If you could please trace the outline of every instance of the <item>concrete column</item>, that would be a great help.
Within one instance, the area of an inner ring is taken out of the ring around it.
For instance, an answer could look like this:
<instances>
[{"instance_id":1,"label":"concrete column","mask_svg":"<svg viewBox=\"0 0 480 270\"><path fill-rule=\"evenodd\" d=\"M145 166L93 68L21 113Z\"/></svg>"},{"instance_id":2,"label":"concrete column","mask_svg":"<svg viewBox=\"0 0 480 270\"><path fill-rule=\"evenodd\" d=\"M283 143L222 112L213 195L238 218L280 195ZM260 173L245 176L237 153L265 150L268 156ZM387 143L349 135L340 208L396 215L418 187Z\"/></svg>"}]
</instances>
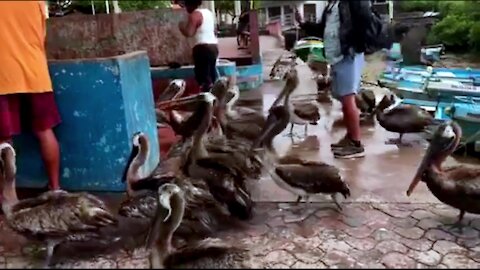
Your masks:
<instances>
[{"instance_id":1,"label":"concrete column","mask_svg":"<svg viewBox=\"0 0 480 270\"><path fill-rule=\"evenodd\" d=\"M394 11L394 2L393 0L389 0L388 3L389 7L388 5L389 11L389 16L390 22L392 22L394 14L393 15Z\"/></svg>"},{"instance_id":2,"label":"concrete column","mask_svg":"<svg viewBox=\"0 0 480 270\"><path fill-rule=\"evenodd\" d=\"M284 5L280 6L280 22L282 27L283 27L285 23L284 12L284 6L282 6Z\"/></svg>"},{"instance_id":3,"label":"concrete column","mask_svg":"<svg viewBox=\"0 0 480 270\"><path fill-rule=\"evenodd\" d=\"M112 3L114 11L114 13L120 13L122 12L118 2L118 0L113 0Z\"/></svg>"},{"instance_id":4,"label":"concrete column","mask_svg":"<svg viewBox=\"0 0 480 270\"><path fill-rule=\"evenodd\" d=\"M234 14L237 18L241 13L241 1L239 0L235 0L234 3Z\"/></svg>"},{"instance_id":5,"label":"concrete column","mask_svg":"<svg viewBox=\"0 0 480 270\"><path fill-rule=\"evenodd\" d=\"M109 1L107 0L105 0L106 12L108 15L110 12L110 8Z\"/></svg>"},{"instance_id":6,"label":"concrete column","mask_svg":"<svg viewBox=\"0 0 480 270\"><path fill-rule=\"evenodd\" d=\"M304 18L304 4L302 3L297 3L295 6L295 7L298 11L302 18Z\"/></svg>"},{"instance_id":7,"label":"concrete column","mask_svg":"<svg viewBox=\"0 0 480 270\"><path fill-rule=\"evenodd\" d=\"M206 8L210 10L215 14L215 6L214 1L203 1L202 6L204 8Z\"/></svg>"}]
</instances>

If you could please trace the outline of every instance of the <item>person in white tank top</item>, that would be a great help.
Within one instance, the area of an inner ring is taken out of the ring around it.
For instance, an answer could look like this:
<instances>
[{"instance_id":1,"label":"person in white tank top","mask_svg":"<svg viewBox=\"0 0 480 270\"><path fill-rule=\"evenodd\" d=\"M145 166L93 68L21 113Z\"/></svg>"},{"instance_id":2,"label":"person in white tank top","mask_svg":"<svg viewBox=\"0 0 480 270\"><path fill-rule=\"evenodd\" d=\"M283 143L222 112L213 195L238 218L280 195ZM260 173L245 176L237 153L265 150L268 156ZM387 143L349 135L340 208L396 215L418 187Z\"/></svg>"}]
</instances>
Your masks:
<instances>
[{"instance_id":1,"label":"person in white tank top","mask_svg":"<svg viewBox=\"0 0 480 270\"><path fill-rule=\"evenodd\" d=\"M194 40L194 45L192 49L192 54L194 65L195 78L201 89L201 91L209 91L211 87L216 80L218 76L216 65L218 56L218 40L215 31L215 16L209 9L199 8L202 4L202 0L184 0L184 6L188 14L188 20L185 22L183 21L179 23L179 29L183 35Z\"/></svg>"}]
</instances>

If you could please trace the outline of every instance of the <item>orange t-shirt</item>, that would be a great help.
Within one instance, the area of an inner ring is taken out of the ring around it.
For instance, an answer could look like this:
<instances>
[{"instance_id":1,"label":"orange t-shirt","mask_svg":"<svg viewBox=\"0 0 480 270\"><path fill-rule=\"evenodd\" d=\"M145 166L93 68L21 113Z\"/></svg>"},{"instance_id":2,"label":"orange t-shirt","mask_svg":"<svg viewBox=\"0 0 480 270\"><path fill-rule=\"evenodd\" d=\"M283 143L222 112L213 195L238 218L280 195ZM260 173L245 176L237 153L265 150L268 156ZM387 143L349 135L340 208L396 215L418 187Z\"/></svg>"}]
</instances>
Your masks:
<instances>
[{"instance_id":1,"label":"orange t-shirt","mask_svg":"<svg viewBox=\"0 0 480 270\"><path fill-rule=\"evenodd\" d=\"M40 93L52 91L52 83L49 75L45 47L46 25L46 6L44 1L0 1L0 95L20 93Z\"/></svg>"}]
</instances>

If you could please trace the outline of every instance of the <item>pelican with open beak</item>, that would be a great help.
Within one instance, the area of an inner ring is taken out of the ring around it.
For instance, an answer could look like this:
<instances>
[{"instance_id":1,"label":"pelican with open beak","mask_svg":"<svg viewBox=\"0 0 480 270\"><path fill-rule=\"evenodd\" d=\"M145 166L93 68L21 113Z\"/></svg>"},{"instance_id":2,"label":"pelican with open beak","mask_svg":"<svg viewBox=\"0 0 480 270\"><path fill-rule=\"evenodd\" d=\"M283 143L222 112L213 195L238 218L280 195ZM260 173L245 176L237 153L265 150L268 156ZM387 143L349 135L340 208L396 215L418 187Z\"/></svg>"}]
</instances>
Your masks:
<instances>
[{"instance_id":1,"label":"pelican with open beak","mask_svg":"<svg viewBox=\"0 0 480 270\"><path fill-rule=\"evenodd\" d=\"M446 159L450 155L456 150L462 136L462 131L459 125L451 120L440 125L433 135L432 139L424 157L407 191L407 196L410 196L414 189L420 181L424 182L435 197L444 203L460 210L459 219L456 226L460 225L465 212L480 214L480 168L468 167L461 165L443 169L442 164Z\"/></svg>"}]
</instances>

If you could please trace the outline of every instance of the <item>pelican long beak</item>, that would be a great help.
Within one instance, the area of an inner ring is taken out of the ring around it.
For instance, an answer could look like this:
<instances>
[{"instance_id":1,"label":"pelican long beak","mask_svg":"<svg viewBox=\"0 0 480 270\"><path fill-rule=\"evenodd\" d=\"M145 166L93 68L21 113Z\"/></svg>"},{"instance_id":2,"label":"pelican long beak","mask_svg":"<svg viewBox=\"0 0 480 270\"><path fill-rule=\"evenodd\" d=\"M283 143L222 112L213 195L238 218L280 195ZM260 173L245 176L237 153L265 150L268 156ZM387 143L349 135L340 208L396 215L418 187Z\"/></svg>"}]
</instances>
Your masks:
<instances>
[{"instance_id":1,"label":"pelican long beak","mask_svg":"<svg viewBox=\"0 0 480 270\"><path fill-rule=\"evenodd\" d=\"M156 104L157 109L164 110L195 110L196 106L198 103L200 99L199 98L200 93L199 95L190 96L182 98L171 100L160 102Z\"/></svg>"},{"instance_id":2,"label":"pelican long beak","mask_svg":"<svg viewBox=\"0 0 480 270\"><path fill-rule=\"evenodd\" d=\"M433 136L429 146L418 169L417 170L413 179L407 191L407 196L410 196L414 189L420 181L425 170L431 165L434 158L440 154L455 148L458 143L457 139L461 136L461 132L455 123L448 121L437 128Z\"/></svg>"},{"instance_id":3,"label":"pelican long beak","mask_svg":"<svg viewBox=\"0 0 480 270\"><path fill-rule=\"evenodd\" d=\"M159 193L157 209L154 217L152 220L152 224L148 233L146 241L146 247L151 248L158 239L162 231L162 227L165 222L170 218L172 210L170 201L172 193L168 192L163 192L164 190L161 186L159 189Z\"/></svg>"},{"instance_id":4,"label":"pelican long beak","mask_svg":"<svg viewBox=\"0 0 480 270\"><path fill-rule=\"evenodd\" d=\"M166 193L162 193L159 198L159 202L160 206L167 210L167 215L164 217L163 222L165 222L170 218L172 210L170 201L171 195L172 194Z\"/></svg>"},{"instance_id":5,"label":"pelican long beak","mask_svg":"<svg viewBox=\"0 0 480 270\"><path fill-rule=\"evenodd\" d=\"M421 178L424 172L430 164L434 152L433 149L435 147L433 143L431 143L426 152L422 160L420 165L417 170L406 192L407 196L410 196L413 191L418 184L421 180Z\"/></svg>"},{"instance_id":6,"label":"pelican long beak","mask_svg":"<svg viewBox=\"0 0 480 270\"><path fill-rule=\"evenodd\" d=\"M271 132L276 124L276 122L277 118L273 116L271 118L269 115L266 122L262 132L252 145L252 149L254 149L258 147L261 143L264 143L264 141L266 138Z\"/></svg>"}]
</instances>

